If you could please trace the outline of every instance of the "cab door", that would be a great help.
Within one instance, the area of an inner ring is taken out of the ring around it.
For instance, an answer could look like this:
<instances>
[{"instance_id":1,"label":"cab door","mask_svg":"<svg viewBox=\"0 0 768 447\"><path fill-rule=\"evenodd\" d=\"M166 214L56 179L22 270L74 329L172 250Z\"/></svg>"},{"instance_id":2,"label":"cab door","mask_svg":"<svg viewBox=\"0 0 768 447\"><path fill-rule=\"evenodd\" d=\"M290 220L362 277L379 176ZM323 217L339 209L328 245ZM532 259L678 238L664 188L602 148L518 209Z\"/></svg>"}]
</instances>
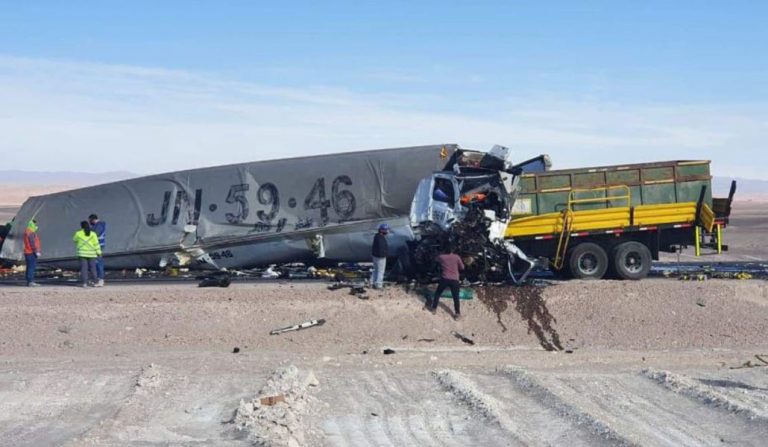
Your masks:
<instances>
[{"instance_id":1,"label":"cab door","mask_svg":"<svg viewBox=\"0 0 768 447\"><path fill-rule=\"evenodd\" d=\"M447 229L455 219L460 210L459 199L459 186L453 176L449 174L434 174L433 176L423 179L419 184L412 203L410 217L412 227L425 222L433 222Z\"/></svg>"}]
</instances>

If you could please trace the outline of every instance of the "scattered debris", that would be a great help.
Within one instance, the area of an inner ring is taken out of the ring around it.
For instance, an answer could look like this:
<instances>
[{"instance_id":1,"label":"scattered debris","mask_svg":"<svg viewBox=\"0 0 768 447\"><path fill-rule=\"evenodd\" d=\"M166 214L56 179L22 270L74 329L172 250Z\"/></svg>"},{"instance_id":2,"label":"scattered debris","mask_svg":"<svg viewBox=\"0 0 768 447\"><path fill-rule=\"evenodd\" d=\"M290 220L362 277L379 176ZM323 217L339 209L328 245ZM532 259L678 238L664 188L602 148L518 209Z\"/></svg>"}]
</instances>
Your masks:
<instances>
[{"instance_id":1,"label":"scattered debris","mask_svg":"<svg viewBox=\"0 0 768 447\"><path fill-rule=\"evenodd\" d=\"M234 347L232 352L235 354L239 353L240 352L240 348L238 347Z\"/></svg>"},{"instance_id":2,"label":"scattered debris","mask_svg":"<svg viewBox=\"0 0 768 447\"><path fill-rule=\"evenodd\" d=\"M385 355L389 355L397 353L396 352L395 350L388 348L387 348L383 350L383 354Z\"/></svg>"},{"instance_id":3,"label":"scattered debris","mask_svg":"<svg viewBox=\"0 0 768 447\"><path fill-rule=\"evenodd\" d=\"M261 278L266 279L273 279L278 278L282 275L280 273L274 270L276 266L271 264L268 268L261 273Z\"/></svg>"},{"instance_id":4,"label":"scattered debris","mask_svg":"<svg viewBox=\"0 0 768 447\"><path fill-rule=\"evenodd\" d=\"M270 335L277 335L288 332L296 331L312 327L318 326L322 326L327 321L324 319L319 319L317 320L312 320L301 323L295 325L277 329L270 331Z\"/></svg>"},{"instance_id":5,"label":"scattered debris","mask_svg":"<svg viewBox=\"0 0 768 447\"><path fill-rule=\"evenodd\" d=\"M768 360L765 359L768 355L762 354L764 355L755 355L755 358L761 363L754 363L750 360L746 361L746 362L739 366L734 367L730 367L730 369L740 369L749 368L764 367L768 367Z\"/></svg>"},{"instance_id":6,"label":"scattered debris","mask_svg":"<svg viewBox=\"0 0 768 447\"><path fill-rule=\"evenodd\" d=\"M461 287L459 295L460 300L473 300L475 295L474 290L468 287ZM428 287L424 287L417 290L417 294L418 293L428 301L432 300L434 296L434 291ZM446 290L441 294L440 298L445 299L445 298L452 299L452 295L450 290Z\"/></svg>"},{"instance_id":7,"label":"scattered debris","mask_svg":"<svg viewBox=\"0 0 768 447\"><path fill-rule=\"evenodd\" d=\"M58 328L58 332L65 334L67 334L70 332L70 328L67 326L61 326Z\"/></svg>"},{"instance_id":8,"label":"scattered debris","mask_svg":"<svg viewBox=\"0 0 768 447\"><path fill-rule=\"evenodd\" d=\"M227 288L231 283L231 274L226 271L218 271L220 272L215 272L208 275L196 277L200 281L197 287L216 287Z\"/></svg>"},{"instance_id":9,"label":"scattered debris","mask_svg":"<svg viewBox=\"0 0 768 447\"><path fill-rule=\"evenodd\" d=\"M459 333L455 331L452 331L451 334L458 339L465 343L470 345L474 345L476 343L471 339L467 337L466 337Z\"/></svg>"},{"instance_id":10,"label":"scattered debris","mask_svg":"<svg viewBox=\"0 0 768 447\"><path fill-rule=\"evenodd\" d=\"M280 395L264 397L260 398L260 401L261 405L268 406L273 406L281 402L285 402L285 395L281 394Z\"/></svg>"},{"instance_id":11,"label":"scattered debris","mask_svg":"<svg viewBox=\"0 0 768 447\"><path fill-rule=\"evenodd\" d=\"M417 340L419 342L426 342L430 343L435 341L435 339L427 338L422 338Z\"/></svg>"},{"instance_id":12,"label":"scattered debris","mask_svg":"<svg viewBox=\"0 0 768 447\"><path fill-rule=\"evenodd\" d=\"M681 280L688 280L703 281L709 279L733 279L737 280L768 279L768 268L765 264L737 262L718 262L714 263L674 263L654 265L651 272L650 276L659 276L667 278L677 278Z\"/></svg>"}]
</instances>

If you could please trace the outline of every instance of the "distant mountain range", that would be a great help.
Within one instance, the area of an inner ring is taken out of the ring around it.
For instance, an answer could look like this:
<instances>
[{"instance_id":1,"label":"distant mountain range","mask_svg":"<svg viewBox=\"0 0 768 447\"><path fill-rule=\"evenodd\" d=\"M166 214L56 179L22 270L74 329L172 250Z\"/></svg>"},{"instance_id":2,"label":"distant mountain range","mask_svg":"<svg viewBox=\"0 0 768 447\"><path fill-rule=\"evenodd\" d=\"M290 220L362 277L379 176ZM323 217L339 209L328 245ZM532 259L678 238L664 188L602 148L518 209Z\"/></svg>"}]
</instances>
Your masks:
<instances>
[{"instance_id":1,"label":"distant mountain range","mask_svg":"<svg viewBox=\"0 0 768 447\"><path fill-rule=\"evenodd\" d=\"M123 171L116 171L100 173L90 173L63 171L52 172L11 170L0 170L0 184L5 185L27 186L56 185L68 185L74 187L88 186L93 185L123 180L140 176L139 174Z\"/></svg>"},{"instance_id":2,"label":"distant mountain range","mask_svg":"<svg viewBox=\"0 0 768 447\"><path fill-rule=\"evenodd\" d=\"M760 180L737 178L734 179L722 177L714 177L713 179L712 186L714 195L718 197L726 197L730 189L732 179L737 181L737 191L736 195L737 199L741 195L751 195L768 194L768 181L764 180Z\"/></svg>"}]
</instances>

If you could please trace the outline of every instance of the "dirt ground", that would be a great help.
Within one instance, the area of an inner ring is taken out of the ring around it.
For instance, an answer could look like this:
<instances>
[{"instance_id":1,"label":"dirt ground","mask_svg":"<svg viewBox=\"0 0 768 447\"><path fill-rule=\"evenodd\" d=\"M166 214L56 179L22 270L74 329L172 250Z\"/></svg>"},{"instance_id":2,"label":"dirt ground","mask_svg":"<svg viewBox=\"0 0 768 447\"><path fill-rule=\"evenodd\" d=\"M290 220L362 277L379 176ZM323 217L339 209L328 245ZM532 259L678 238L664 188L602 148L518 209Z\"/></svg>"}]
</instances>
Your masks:
<instances>
[{"instance_id":1,"label":"dirt ground","mask_svg":"<svg viewBox=\"0 0 768 447\"><path fill-rule=\"evenodd\" d=\"M421 295L397 286L369 294L369 300L359 300L346 289L331 291L324 282L235 283L228 289L198 289L194 283L110 285L100 290L47 285L37 289L0 285L0 445L29 446L291 445L327 446L706 445L765 445L768 429L768 282L713 280L702 282L651 279L638 282L563 282L539 289L482 288L473 300L462 302L463 321L453 321L451 300L444 300L436 316L424 311ZM739 203L726 236L731 252L699 259L703 261L768 261L764 246L768 204ZM269 335L270 330L320 317L327 320L324 325L281 335ZM270 406L260 399L279 396L286 400ZM453 331L475 343L462 342Z\"/></svg>"},{"instance_id":2,"label":"dirt ground","mask_svg":"<svg viewBox=\"0 0 768 447\"><path fill-rule=\"evenodd\" d=\"M768 369L757 356L768 353L768 284L761 281L709 281L705 283L649 279L642 282L563 282L529 293L510 289L481 290L481 298L462 302L465 320L453 322L449 299L434 316L424 310L421 295L396 287L370 293L370 300L360 300L344 289L331 292L324 283L236 283L227 289L201 289L191 285L115 285L99 289L51 286L33 290L21 287L0 287L0 444L5 445L362 445L547 445L567 443L578 445L708 445L726 443L763 446L768 432ZM317 378L317 386L301 388L302 412L290 412L297 403L289 400L255 414L248 403L274 384L273 371L290 365ZM323 326L271 337L269 330L316 318L328 320ZM457 339L452 330L474 341L474 346ZM278 423L267 412L278 411Z\"/></svg>"}]
</instances>

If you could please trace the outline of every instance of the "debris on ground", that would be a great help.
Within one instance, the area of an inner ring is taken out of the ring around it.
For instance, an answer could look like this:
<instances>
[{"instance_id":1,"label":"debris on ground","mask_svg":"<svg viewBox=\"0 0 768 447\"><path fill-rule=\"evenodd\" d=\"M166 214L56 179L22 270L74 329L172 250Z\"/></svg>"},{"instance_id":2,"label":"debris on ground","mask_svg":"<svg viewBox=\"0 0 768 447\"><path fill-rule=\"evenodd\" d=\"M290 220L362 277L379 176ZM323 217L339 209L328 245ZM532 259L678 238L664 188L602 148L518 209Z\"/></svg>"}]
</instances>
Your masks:
<instances>
[{"instance_id":1,"label":"debris on ground","mask_svg":"<svg viewBox=\"0 0 768 447\"><path fill-rule=\"evenodd\" d=\"M691 281L704 281L710 279L733 279L737 280L768 279L768 265L760 263L742 262L720 262L711 264L691 263L672 263L653 265L650 276L659 276L667 278L676 278L680 280Z\"/></svg>"},{"instance_id":2,"label":"debris on ground","mask_svg":"<svg viewBox=\"0 0 768 447\"><path fill-rule=\"evenodd\" d=\"M285 402L285 395L281 394L280 395L263 397L260 400L261 405L266 406L273 406L281 402Z\"/></svg>"},{"instance_id":3,"label":"debris on ground","mask_svg":"<svg viewBox=\"0 0 768 447\"><path fill-rule=\"evenodd\" d=\"M386 348L388 349L384 349L383 352L384 355L391 355L396 353L396 351L392 349Z\"/></svg>"},{"instance_id":4,"label":"debris on ground","mask_svg":"<svg viewBox=\"0 0 768 447\"><path fill-rule=\"evenodd\" d=\"M279 272L275 271L275 265L271 265L265 270L261 273L261 278L269 279L273 279L278 278L282 275Z\"/></svg>"},{"instance_id":5,"label":"debris on ground","mask_svg":"<svg viewBox=\"0 0 768 447\"><path fill-rule=\"evenodd\" d=\"M312 320L304 322L294 325L282 328L277 329L270 331L270 335L277 335L288 332L296 331L312 327L318 326L322 326L327 321L324 319L320 319L316 320Z\"/></svg>"},{"instance_id":6,"label":"debris on ground","mask_svg":"<svg viewBox=\"0 0 768 447\"><path fill-rule=\"evenodd\" d=\"M758 367L768 367L768 355L765 354L761 355L755 355L755 358L761 363L753 363L749 360L739 366L731 367L729 368L732 369L755 368Z\"/></svg>"},{"instance_id":7,"label":"debris on ground","mask_svg":"<svg viewBox=\"0 0 768 447\"><path fill-rule=\"evenodd\" d=\"M323 432L310 426L304 419L315 412L319 402L310 393L320 384L312 371L302 375L295 366L290 365L276 370L258 394L249 401L241 400L234 419L237 430L247 431L249 440L256 445L265 446L297 447L307 445L319 445Z\"/></svg>"},{"instance_id":8,"label":"debris on ground","mask_svg":"<svg viewBox=\"0 0 768 447\"><path fill-rule=\"evenodd\" d=\"M474 345L475 343L473 340L455 331L452 331L451 334L458 339L465 343L470 345Z\"/></svg>"},{"instance_id":9,"label":"debris on ground","mask_svg":"<svg viewBox=\"0 0 768 447\"><path fill-rule=\"evenodd\" d=\"M202 276L198 276L197 279L200 280L198 287L215 287L226 288L230 286L231 282L231 274L226 271L219 271L206 275Z\"/></svg>"},{"instance_id":10,"label":"debris on ground","mask_svg":"<svg viewBox=\"0 0 768 447\"><path fill-rule=\"evenodd\" d=\"M475 295L474 290L468 287L460 287L459 300L473 300ZM418 293L428 301L432 300L434 296L435 291L427 287L424 287L417 290L417 294ZM452 295L450 290L444 290L439 298L447 298L452 299Z\"/></svg>"}]
</instances>

